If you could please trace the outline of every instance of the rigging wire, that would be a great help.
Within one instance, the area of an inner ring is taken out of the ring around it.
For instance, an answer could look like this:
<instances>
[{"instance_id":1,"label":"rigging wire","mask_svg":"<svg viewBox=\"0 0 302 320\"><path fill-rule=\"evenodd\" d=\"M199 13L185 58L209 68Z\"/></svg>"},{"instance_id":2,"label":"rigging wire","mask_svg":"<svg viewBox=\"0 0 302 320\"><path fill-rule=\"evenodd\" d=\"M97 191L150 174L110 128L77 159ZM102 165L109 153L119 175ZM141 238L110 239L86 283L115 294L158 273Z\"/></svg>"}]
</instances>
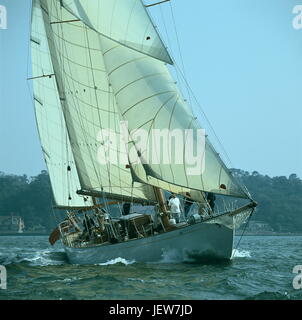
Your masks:
<instances>
[{"instance_id":1,"label":"rigging wire","mask_svg":"<svg viewBox=\"0 0 302 320\"><path fill-rule=\"evenodd\" d=\"M178 52L179 50L179 55L183 72L183 73L186 79L186 73L183 56L180 43L180 38L177 29L177 25L174 13L173 8L171 1L169 3L172 20L173 22L174 30L177 42ZM190 93L189 88L187 88L187 92L189 101L189 104L192 105L191 101L191 97Z\"/></svg>"}]
</instances>

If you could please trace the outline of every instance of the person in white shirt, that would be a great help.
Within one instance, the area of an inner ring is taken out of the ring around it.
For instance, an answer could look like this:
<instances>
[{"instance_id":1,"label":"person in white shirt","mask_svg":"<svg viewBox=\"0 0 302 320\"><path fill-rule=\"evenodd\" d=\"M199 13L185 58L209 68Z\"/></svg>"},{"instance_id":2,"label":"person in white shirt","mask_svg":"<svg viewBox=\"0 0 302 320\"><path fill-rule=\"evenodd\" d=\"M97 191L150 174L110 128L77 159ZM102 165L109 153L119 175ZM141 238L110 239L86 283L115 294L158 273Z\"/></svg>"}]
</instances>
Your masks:
<instances>
[{"instance_id":1,"label":"person in white shirt","mask_svg":"<svg viewBox=\"0 0 302 320\"><path fill-rule=\"evenodd\" d=\"M170 209L172 217L175 218L177 224L178 223L180 222L180 216L181 212L180 207L180 202L179 197L178 199L174 193L172 193L170 199L168 203L168 205Z\"/></svg>"}]
</instances>

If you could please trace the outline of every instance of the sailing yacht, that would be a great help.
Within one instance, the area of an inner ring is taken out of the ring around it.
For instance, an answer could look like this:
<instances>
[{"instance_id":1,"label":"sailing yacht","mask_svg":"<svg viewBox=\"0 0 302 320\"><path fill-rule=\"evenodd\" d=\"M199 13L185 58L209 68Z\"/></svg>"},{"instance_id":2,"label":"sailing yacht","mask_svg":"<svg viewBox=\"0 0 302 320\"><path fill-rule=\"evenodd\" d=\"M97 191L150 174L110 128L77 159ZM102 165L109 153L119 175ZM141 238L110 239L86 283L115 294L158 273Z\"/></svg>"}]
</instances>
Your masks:
<instances>
[{"instance_id":1,"label":"sailing yacht","mask_svg":"<svg viewBox=\"0 0 302 320\"><path fill-rule=\"evenodd\" d=\"M191 107L184 98L168 68L173 68L174 62L149 15L148 8L141 0L33 0L31 37L33 98L37 125L44 157L50 177L56 209L66 211L66 219L60 222L49 238L52 245L61 238L70 263L87 264L103 263L118 257L143 262L160 261L165 255L170 254L183 260L196 260L206 257L214 257L218 259L232 259L235 229L251 215L256 206L247 189L235 179L209 140ZM167 195L172 193L184 200L188 194L198 209L194 215L176 221L167 204ZM209 194L229 198L239 199L240 206L227 208L220 212L215 211L207 200ZM159 145L162 138L167 140L165 145ZM197 149L197 157L192 156Z\"/></svg>"},{"instance_id":2,"label":"sailing yacht","mask_svg":"<svg viewBox=\"0 0 302 320\"><path fill-rule=\"evenodd\" d=\"M25 227L24 221L23 221L22 217L19 218L18 227L18 233L22 233L25 231L23 231Z\"/></svg>"}]
</instances>

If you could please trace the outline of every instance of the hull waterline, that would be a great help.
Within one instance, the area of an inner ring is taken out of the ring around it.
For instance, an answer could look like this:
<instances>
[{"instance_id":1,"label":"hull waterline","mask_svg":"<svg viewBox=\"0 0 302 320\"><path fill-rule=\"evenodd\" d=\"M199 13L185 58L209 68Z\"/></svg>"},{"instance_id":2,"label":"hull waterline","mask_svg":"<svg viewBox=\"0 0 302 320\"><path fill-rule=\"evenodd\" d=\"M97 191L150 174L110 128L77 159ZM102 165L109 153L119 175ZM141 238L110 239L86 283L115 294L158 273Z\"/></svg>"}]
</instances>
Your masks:
<instances>
[{"instance_id":1,"label":"hull waterline","mask_svg":"<svg viewBox=\"0 0 302 320\"><path fill-rule=\"evenodd\" d=\"M178 261L188 261L190 262L208 260L230 260L232 256L234 237L234 231L220 224L215 224L200 223L187 227L178 229L167 233L161 234L146 238L138 239L116 244L77 248L65 246L65 251L71 264L94 264L105 263L113 259L122 258L128 261L145 262L158 262L167 260Z\"/></svg>"}]
</instances>

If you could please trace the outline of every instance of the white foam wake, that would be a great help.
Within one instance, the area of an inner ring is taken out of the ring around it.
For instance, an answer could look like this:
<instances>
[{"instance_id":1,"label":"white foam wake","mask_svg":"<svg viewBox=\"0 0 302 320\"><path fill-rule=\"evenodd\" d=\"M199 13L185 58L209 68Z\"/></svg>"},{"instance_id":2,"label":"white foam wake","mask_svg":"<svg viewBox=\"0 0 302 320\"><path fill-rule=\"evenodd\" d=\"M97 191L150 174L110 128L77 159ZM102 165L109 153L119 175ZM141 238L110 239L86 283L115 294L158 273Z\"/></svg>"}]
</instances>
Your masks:
<instances>
[{"instance_id":1,"label":"white foam wake","mask_svg":"<svg viewBox=\"0 0 302 320\"><path fill-rule=\"evenodd\" d=\"M234 258L238 257L237 258L239 257L240 258L251 258L251 254L250 251L244 250L241 251L237 249L233 249L232 257Z\"/></svg>"},{"instance_id":2,"label":"white foam wake","mask_svg":"<svg viewBox=\"0 0 302 320\"><path fill-rule=\"evenodd\" d=\"M112 265L116 264L121 263L125 265L129 265L135 263L135 261L129 261L123 258L119 257L108 261L107 262L98 264L99 265L105 266L106 265Z\"/></svg>"},{"instance_id":3,"label":"white foam wake","mask_svg":"<svg viewBox=\"0 0 302 320\"><path fill-rule=\"evenodd\" d=\"M61 257L63 256L60 256L56 258L53 257L52 254L56 254L64 252L65 251L57 251L46 249L45 250L41 250L36 252L33 256L29 255L29 256L23 259L23 261L27 261L31 263L31 265L36 266L40 266L57 265L64 264L67 262Z\"/></svg>"}]
</instances>

